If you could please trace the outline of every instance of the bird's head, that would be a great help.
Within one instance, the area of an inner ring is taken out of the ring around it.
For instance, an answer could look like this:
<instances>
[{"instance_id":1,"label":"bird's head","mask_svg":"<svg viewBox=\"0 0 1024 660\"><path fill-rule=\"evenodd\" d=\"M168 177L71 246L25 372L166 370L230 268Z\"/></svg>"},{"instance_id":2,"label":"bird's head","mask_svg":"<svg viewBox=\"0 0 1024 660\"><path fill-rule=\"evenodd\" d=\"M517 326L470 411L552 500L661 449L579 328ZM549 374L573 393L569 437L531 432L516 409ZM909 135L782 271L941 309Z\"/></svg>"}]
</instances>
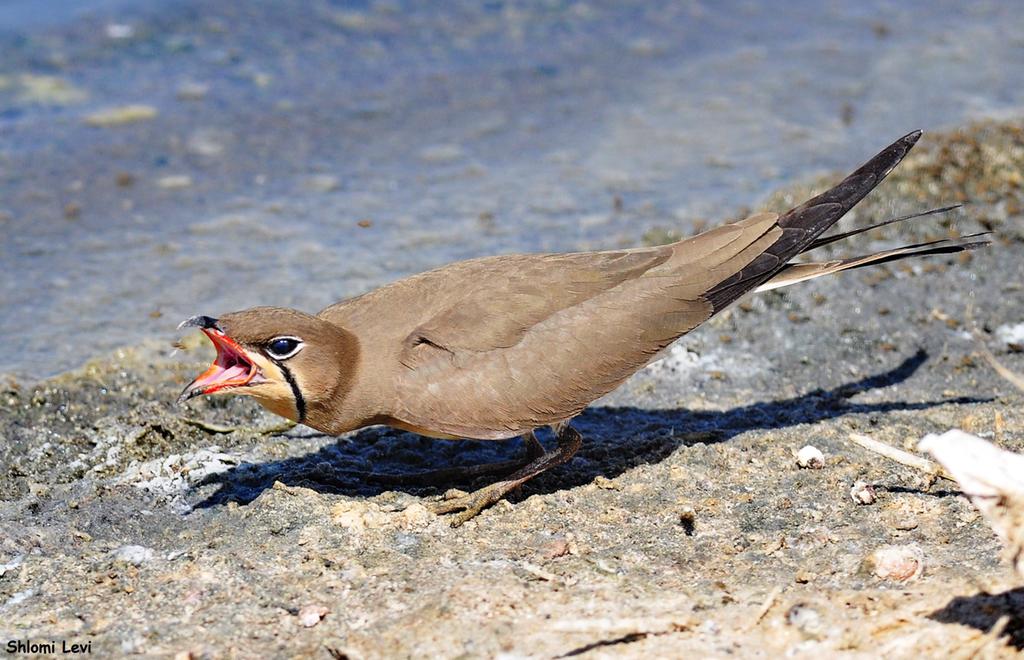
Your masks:
<instances>
[{"instance_id":1,"label":"bird's head","mask_svg":"<svg viewBox=\"0 0 1024 660\"><path fill-rule=\"evenodd\" d=\"M259 307L223 315L218 318L195 316L182 323L180 327L197 327L205 333L216 349L216 357L212 365L185 387L177 402L181 403L199 395L221 393L245 394L253 397L270 411L297 422L305 423L311 408L326 405L348 381L358 357L358 347L352 334L320 318L291 309Z\"/></svg>"}]
</instances>

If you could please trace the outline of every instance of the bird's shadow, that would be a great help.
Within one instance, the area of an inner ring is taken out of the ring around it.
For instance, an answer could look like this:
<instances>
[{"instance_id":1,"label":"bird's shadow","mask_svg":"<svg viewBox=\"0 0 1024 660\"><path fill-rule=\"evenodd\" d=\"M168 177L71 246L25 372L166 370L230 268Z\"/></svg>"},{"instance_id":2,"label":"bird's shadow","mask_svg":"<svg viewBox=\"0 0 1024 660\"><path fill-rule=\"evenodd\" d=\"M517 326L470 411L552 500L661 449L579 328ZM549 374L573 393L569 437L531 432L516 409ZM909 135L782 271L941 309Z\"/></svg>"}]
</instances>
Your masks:
<instances>
[{"instance_id":1,"label":"bird's shadow","mask_svg":"<svg viewBox=\"0 0 1024 660\"><path fill-rule=\"evenodd\" d=\"M981 593L971 596L959 596L952 599L945 607L930 614L928 618L943 623L955 623L972 627L984 632L989 632L1004 617L1008 618L1001 635L1007 635L1009 643L1019 651L1024 650L1024 588L1017 588L995 594Z\"/></svg>"},{"instance_id":2,"label":"bird's shadow","mask_svg":"<svg viewBox=\"0 0 1024 660\"><path fill-rule=\"evenodd\" d=\"M849 401L853 395L906 381L926 361L927 355L922 349L889 371L828 390L819 389L790 399L754 403L724 411L655 410L632 407L592 407L572 421L585 438L583 447L570 463L544 473L524 485L520 496L551 492L589 483L599 476L611 478L639 465L659 462L681 446L722 442L747 431L776 429L801 424L809 424L853 413L880 413L899 410L919 410L950 403L969 403L981 400L964 397L927 402L889 402L860 404ZM276 482L339 494L370 496L389 490L424 495L440 493L453 486L468 487L495 480L498 474L474 481L456 480L429 486L402 484L382 480L375 475L413 475L426 471L510 460L523 455L519 440L481 442L436 440L384 427L373 427L339 439L311 454L258 464L245 464L202 479L197 490L216 483L218 489L194 505L199 509L235 502L248 504Z\"/></svg>"}]
</instances>

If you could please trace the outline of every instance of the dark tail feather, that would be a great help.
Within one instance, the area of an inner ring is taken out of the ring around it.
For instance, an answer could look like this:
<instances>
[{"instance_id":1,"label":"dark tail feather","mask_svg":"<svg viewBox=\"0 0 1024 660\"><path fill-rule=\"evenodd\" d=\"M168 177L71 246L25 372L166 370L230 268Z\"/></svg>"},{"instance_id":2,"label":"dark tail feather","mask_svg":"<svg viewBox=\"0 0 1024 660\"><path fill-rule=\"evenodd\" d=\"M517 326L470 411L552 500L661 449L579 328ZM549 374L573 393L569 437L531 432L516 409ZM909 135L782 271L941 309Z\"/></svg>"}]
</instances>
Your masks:
<instances>
[{"instance_id":1,"label":"dark tail feather","mask_svg":"<svg viewBox=\"0 0 1024 660\"><path fill-rule=\"evenodd\" d=\"M819 236L836 222L884 179L887 174L901 161L922 135L918 130L899 139L832 188L782 215L777 223L783 230L782 236L763 253L734 275L720 283L706 294L716 313L747 292L757 287L785 267L792 257L808 249Z\"/></svg>"},{"instance_id":2,"label":"dark tail feather","mask_svg":"<svg viewBox=\"0 0 1024 660\"><path fill-rule=\"evenodd\" d=\"M803 252L807 252L831 243L881 227L910 220L948 212L963 207L959 204L957 204L903 216L842 233L819 238L812 242Z\"/></svg>"}]
</instances>

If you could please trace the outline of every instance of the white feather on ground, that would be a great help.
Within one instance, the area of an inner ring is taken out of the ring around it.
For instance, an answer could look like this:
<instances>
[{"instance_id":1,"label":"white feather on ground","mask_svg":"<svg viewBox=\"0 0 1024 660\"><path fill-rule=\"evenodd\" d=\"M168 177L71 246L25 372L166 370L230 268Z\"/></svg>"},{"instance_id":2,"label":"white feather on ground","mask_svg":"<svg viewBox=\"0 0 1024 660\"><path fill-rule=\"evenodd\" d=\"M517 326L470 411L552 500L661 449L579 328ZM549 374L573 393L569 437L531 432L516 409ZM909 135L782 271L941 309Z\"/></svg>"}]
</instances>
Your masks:
<instances>
[{"instance_id":1,"label":"white feather on ground","mask_svg":"<svg viewBox=\"0 0 1024 660\"><path fill-rule=\"evenodd\" d=\"M1018 573L1024 578L1024 456L1004 450L979 437L954 429L940 435L929 434L919 442L919 449L930 453L956 479L964 493L979 510L1007 546L1008 555Z\"/></svg>"}]
</instances>

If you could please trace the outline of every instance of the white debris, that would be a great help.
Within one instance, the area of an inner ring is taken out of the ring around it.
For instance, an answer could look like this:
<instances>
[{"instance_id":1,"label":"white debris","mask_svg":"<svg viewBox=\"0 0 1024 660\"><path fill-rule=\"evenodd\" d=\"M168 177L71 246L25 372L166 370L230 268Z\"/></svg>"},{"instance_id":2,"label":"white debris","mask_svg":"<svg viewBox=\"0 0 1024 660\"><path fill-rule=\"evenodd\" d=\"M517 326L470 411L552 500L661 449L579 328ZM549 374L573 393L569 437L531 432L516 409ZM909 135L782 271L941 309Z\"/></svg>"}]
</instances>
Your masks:
<instances>
[{"instance_id":1,"label":"white debris","mask_svg":"<svg viewBox=\"0 0 1024 660\"><path fill-rule=\"evenodd\" d=\"M111 553L114 559L139 566L150 561L154 558L155 554L154 550L143 546L135 545L127 545L119 547Z\"/></svg>"},{"instance_id":2,"label":"white debris","mask_svg":"<svg viewBox=\"0 0 1024 660\"><path fill-rule=\"evenodd\" d=\"M24 560L24 555L19 555L9 562L4 564L0 564L0 577L3 577L7 571L11 571L17 568L21 565Z\"/></svg>"},{"instance_id":3,"label":"white debris","mask_svg":"<svg viewBox=\"0 0 1024 660\"><path fill-rule=\"evenodd\" d=\"M141 463L133 461L118 478L121 483L125 483L157 495L173 499L184 494L190 489L212 475L223 473L238 466L240 461L236 456L220 452L218 447L212 446L195 452L180 454L173 454Z\"/></svg>"},{"instance_id":4,"label":"white debris","mask_svg":"<svg viewBox=\"0 0 1024 660\"><path fill-rule=\"evenodd\" d=\"M979 510L1006 545L1008 555L1018 573L1024 577L1024 455L1006 451L983 439L954 428L941 435L929 434L919 442L919 449L930 453L956 479L964 493Z\"/></svg>"},{"instance_id":5,"label":"white debris","mask_svg":"<svg viewBox=\"0 0 1024 660\"><path fill-rule=\"evenodd\" d=\"M36 593L36 589L30 588L14 594L4 602L0 609L4 609L18 604L37 594Z\"/></svg>"},{"instance_id":6,"label":"white debris","mask_svg":"<svg viewBox=\"0 0 1024 660\"><path fill-rule=\"evenodd\" d=\"M764 370L764 364L753 356L736 351L713 350L703 353L697 353L681 343L675 343L657 355L655 359L645 367L645 372L651 375L683 379L694 378L713 378L715 373L727 375L731 379L748 378Z\"/></svg>"},{"instance_id":7,"label":"white debris","mask_svg":"<svg viewBox=\"0 0 1024 660\"><path fill-rule=\"evenodd\" d=\"M825 459L823 453L815 447L810 445L806 445L799 450L796 457L797 465L802 468L809 469L820 469L824 467L825 463Z\"/></svg>"},{"instance_id":8,"label":"white debris","mask_svg":"<svg viewBox=\"0 0 1024 660\"><path fill-rule=\"evenodd\" d=\"M194 183L191 177L187 175L167 175L157 179L156 183L159 188L170 190L189 188Z\"/></svg>"},{"instance_id":9,"label":"white debris","mask_svg":"<svg viewBox=\"0 0 1024 660\"><path fill-rule=\"evenodd\" d=\"M129 39L135 36L135 30L133 26L129 24L117 23L110 23L105 26L105 34L109 39L116 40L124 40Z\"/></svg>"},{"instance_id":10,"label":"white debris","mask_svg":"<svg viewBox=\"0 0 1024 660\"><path fill-rule=\"evenodd\" d=\"M1024 322L1012 325L1008 324L1000 325L995 331L996 337L1002 345L1006 347L1013 346L1024 346Z\"/></svg>"}]
</instances>

